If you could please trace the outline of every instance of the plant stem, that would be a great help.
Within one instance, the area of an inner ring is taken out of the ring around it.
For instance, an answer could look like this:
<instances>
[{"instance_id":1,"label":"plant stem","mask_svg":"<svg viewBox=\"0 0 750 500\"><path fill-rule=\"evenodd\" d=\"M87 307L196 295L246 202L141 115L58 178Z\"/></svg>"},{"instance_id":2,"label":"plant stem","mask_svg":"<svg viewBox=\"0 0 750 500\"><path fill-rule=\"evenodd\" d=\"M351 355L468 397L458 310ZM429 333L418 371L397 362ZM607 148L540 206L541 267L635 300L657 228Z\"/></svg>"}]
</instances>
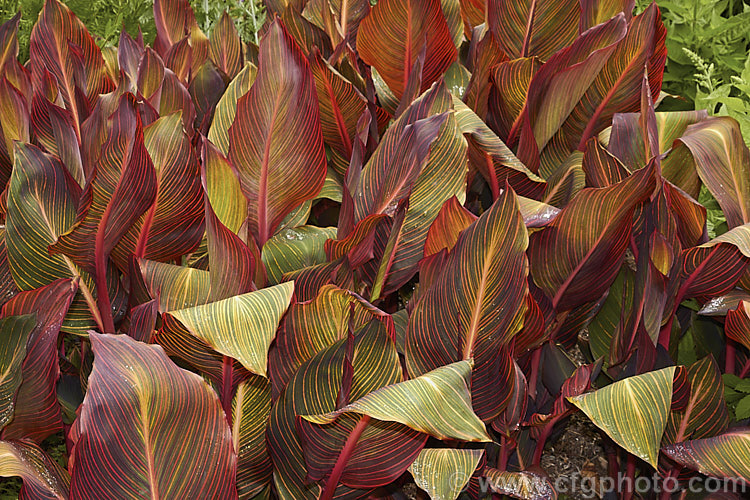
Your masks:
<instances>
[{"instance_id":1,"label":"plant stem","mask_svg":"<svg viewBox=\"0 0 750 500\"><path fill-rule=\"evenodd\" d=\"M334 467L326 483L325 488L319 500L332 500L340 479L343 474L346 465L353 452L360 437L369 423L371 418L366 415L362 415L360 419L352 431L343 447Z\"/></svg>"},{"instance_id":2,"label":"plant stem","mask_svg":"<svg viewBox=\"0 0 750 500\"><path fill-rule=\"evenodd\" d=\"M499 470L503 471L507 469L507 464L509 456L509 447L508 440L505 436L501 436L501 448L498 462L497 467Z\"/></svg>"},{"instance_id":3,"label":"plant stem","mask_svg":"<svg viewBox=\"0 0 750 500\"><path fill-rule=\"evenodd\" d=\"M634 489L635 471L635 457L631 454L627 452L626 473L626 479L624 484L625 488L623 495L623 500L631 500L633 496Z\"/></svg>"},{"instance_id":4,"label":"plant stem","mask_svg":"<svg viewBox=\"0 0 750 500\"><path fill-rule=\"evenodd\" d=\"M232 400L233 392L232 388L233 368L233 359L228 356L223 356L222 383L222 403L227 422L230 428L232 427Z\"/></svg>"},{"instance_id":5,"label":"plant stem","mask_svg":"<svg viewBox=\"0 0 750 500\"><path fill-rule=\"evenodd\" d=\"M729 339L726 340L725 355L725 373L735 375L736 355L736 348L733 341Z\"/></svg>"},{"instance_id":6,"label":"plant stem","mask_svg":"<svg viewBox=\"0 0 750 500\"><path fill-rule=\"evenodd\" d=\"M536 393L537 383L539 371L539 367L541 355L541 346L534 351L532 355L531 366L531 372L529 380L528 390L528 394L532 399L536 399Z\"/></svg>"},{"instance_id":7,"label":"plant stem","mask_svg":"<svg viewBox=\"0 0 750 500\"><path fill-rule=\"evenodd\" d=\"M547 441L553 429L555 424L565 415L562 414L555 417L546 424L545 425L538 440L537 441L535 451L532 462L532 465L539 466L541 461L541 456L542 456L546 441Z\"/></svg>"}]
</instances>

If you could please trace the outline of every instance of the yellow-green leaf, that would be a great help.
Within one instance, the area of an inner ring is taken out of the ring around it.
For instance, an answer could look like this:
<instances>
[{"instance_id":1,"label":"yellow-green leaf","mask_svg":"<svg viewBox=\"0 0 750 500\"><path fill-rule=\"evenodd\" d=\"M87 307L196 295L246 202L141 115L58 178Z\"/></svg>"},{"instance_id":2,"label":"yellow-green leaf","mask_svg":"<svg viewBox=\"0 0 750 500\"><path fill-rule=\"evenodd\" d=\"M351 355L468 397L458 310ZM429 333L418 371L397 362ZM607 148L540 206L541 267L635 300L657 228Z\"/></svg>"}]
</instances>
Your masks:
<instances>
[{"instance_id":1,"label":"yellow-green leaf","mask_svg":"<svg viewBox=\"0 0 750 500\"><path fill-rule=\"evenodd\" d=\"M412 475L417 486L426 491L432 500L455 500L464 488L476 469L485 450L461 449L423 449L408 470Z\"/></svg>"}]
</instances>

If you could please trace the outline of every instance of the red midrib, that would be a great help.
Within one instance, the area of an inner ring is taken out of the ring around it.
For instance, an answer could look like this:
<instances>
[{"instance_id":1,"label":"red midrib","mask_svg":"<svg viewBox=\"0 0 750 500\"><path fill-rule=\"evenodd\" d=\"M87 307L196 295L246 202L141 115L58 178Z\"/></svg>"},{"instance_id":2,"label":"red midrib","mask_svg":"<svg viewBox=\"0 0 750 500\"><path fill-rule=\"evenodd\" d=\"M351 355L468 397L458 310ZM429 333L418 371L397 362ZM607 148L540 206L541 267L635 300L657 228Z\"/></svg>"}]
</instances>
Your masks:
<instances>
[{"instance_id":1,"label":"red midrib","mask_svg":"<svg viewBox=\"0 0 750 500\"><path fill-rule=\"evenodd\" d=\"M272 136L272 132L278 115L278 110L281 103L281 96L279 91L276 95L273 110L271 116L265 141L259 181L257 213L258 219L258 232L259 238L258 245L261 250L268 239L268 202L267 198L268 186L268 174Z\"/></svg>"}]
</instances>

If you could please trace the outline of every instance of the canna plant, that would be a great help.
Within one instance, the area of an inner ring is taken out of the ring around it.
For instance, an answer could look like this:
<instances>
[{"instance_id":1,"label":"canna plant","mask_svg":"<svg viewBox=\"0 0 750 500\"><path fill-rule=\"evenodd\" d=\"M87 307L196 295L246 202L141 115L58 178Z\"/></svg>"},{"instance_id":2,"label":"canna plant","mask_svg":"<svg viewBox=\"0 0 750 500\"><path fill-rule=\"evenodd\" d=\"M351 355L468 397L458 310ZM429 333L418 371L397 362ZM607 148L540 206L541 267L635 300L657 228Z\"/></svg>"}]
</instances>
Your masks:
<instances>
[{"instance_id":1,"label":"canna plant","mask_svg":"<svg viewBox=\"0 0 750 500\"><path fill-rule=\"evenodd\" d=\"M414 0L265 2L267 17L256 45L242 42L228 14L204 34L186 0L154 0L156 39L152 47L123 31L116 49L100 49L81 22L59 0L47 0L31 33L28 64L17 62L19 14L0 26L0 179L4 225L0 233L0 374L0 476L22 478L20 498L401 498L403 486L412 481L431 498L557 498L554 483L540 466L546 443L580 410L607 438L609 472L685 481L694 474L750 481L750 436L741 404L726 406L722 374L738 393L750 372L750 155L734 119L697 112L657 112L666 53L664 27L655 3L635 15L633 1L460 1ZM725 213L729 231L709 240L702 197L708 191ZM68 460L61 464L49 457L49 437L63 436Z\"/></svg>"}]
</instances>

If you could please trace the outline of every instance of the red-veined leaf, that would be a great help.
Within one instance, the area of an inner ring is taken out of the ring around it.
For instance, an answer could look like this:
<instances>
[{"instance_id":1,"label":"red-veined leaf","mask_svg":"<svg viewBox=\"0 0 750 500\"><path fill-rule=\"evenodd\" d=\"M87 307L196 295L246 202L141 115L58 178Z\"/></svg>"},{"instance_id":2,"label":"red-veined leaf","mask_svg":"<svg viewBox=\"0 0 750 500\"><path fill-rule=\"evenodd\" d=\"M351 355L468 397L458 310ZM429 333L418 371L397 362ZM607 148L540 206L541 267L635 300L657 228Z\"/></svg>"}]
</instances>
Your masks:
<instances>
[{"instance_id":1,"label":"red-veined leaf","mask_svg":"<svg viewBox=\"0 0 750 500\"><path fill-rule=\"evenodd\" d=\"M268 452L265 437L265 432L269 415L271 410L271 394L270 381L261 376L251 375L238 385L232 403L232 434L235 451L237 455L237 491L241 499L252 498L272 480L272 465Z\"/></svg>"},{"instance_id":2,"label":"red-veined leaf","mask_svg":"<svg viewBox=\"0 0 750 500\"><path fill-rule=\"evenodd\" d=\"M13 171L8 190L8 205L6 218L7 230L5 236L9 268L15 282L20 290L34 290L61 278L80 278L78 295L71 307L65 327L81 331L101 323L93 288L93 283L88 274L82 271L66 256L49 253L48 248L73 225L76 219L76 206L79 200L80 189L61 163L33 146L16 143L16 166Z\"/></svg>"},{"instance_id":3,"label":"red-veined leaf","mask_svg":"<svg viewBox=\"0 0 750 500\"><path fill-rule=\"evenodd\" d=\"M325 241L336 237L336 228L331 227L323 228L305 225L294 228L282 229L263 246L262 259L267 271L268 280L270 284L277 284L281 282L284 274L310 266L327 263L327 259L324 249Z\"/></svg>"},{"instance_id":4,"label":"red-veined leaf","mask_svg":"<svg viewBox=\"0 0 750 500\"><path fill-rule=\"evenodd\" d=\"M214 114L212 123L207 137L223 155L228 155L230 144L229 130L236 116L238 100L249 91L256 77L257 69L252 63L246 63L245 65L235 78L229 83L224 94L217 104Z\"/></svg>"},{"instance_id":5,"label":"red-veined leaf","mask_svg":"<svg viewBox=\"0 0 750 500\"><path fill-rule=\"evenodd\" d=\"M513 58L536 56L545 61L560 49L571 44L578 36L578 27L576 22L579 18L581 7L577 0L527 0L508 2L501 0L488 0L487 7L488 28L494 33L500 47L508 57Z\"/></svg>"},{"instance_id":6,"label":"red-veined leaf","mask_svg":"<svg viewBox=\"0 0 750 500\"><path fill-rule=\"evenodd\" d=\"M424 251L424 255L427 256L437 253L443 249L452 250L456 243L460 233L478 218L468 210L462 206L457 198L454 196L444 202L436 218L430 226L425 242Z\"/></svg>"},{"instance_id":7,"label":"red-veined leaf","mask_svg":"<svg viewBox=\"0 0 750 500\"><path fill-rule=\"evenodd\" d=\"M635 4L635 0L584 0L580 2L581 4L581 11L579 27L579 32L583 32L590 28L607 21L622 11L625 15L628 22L632 16Z\"/></svg>"},{"instance_id":8,"label":"red-veined leaf","mask_svg":"<svg viewBox=\"0 0 750 500\"><path fill-rule=\"evenodd\" d=\"M166 262L191 252L199 245L204 232L203 213L203 196L200 184L199 165L188 137L182 128L182 115L178 112L159 119L144 129L144 144L154 165L157 190L156 201L140 219L134 223L113 251L113 257L121 269L127 269L127 259L131 252L137 257Z\"/></svg>"},{"instance_id":9,"label":"red-veined leaf","mask_svg":"<svg viewBox=\"0 0 750 500\"><path fill-rule=\"evenodd\" d=\"M419 94L428 89L447 69L456 60L457 52L441 7L439 0L384 0L375 6L360 24L357 39L357 49L364 62L374 67L398 100L403 94L418 55L424 50L425 58ZM387 52L381 49L389 46Z\"/></svg>"},{"instance_id":10,"label":"red-veined leaf","mask_svg":"<svg viewBox=\"0 0 750 500\"><path fill-rule=\"evenodd\" d=\"M489 93L488 102L489 113L488 120L495 131L502 137L507 138L520 116L526 104L528 90L532 79L541 65L540 60L536 57L527 57L501 62L492 68L490 79L492 87Z\"/></svg>"},{"instance_id":11,"label":"red-veined leaf","mask_svg":"<svg viewBox=\"0 0 750 500\"><path fill-rule=\"evenodd\" d=\"M23 379L15 398L16 409L14 418L2 431L2 439L31 439L40 443L46 438L62 429L62 423L56 388L59 374L57 342L60 327L78 288L77 284L69 279L60 279L51 284L32 291L22 292L16 296L3 307L2 312L3 318L28 314L35 314L36 320L26 343L26 356L20 369Z\"/></svg>"},{"instance_id":12,"label":"red-veined leaf","mask_svg":"<svg viewBox=\"0 0 750 500\"><path fill-rule=\"evenodd\" d=\"M151 343L151 338L154 331L158 315L158 303L155 298L149 301L138 305L132 308L130 312L130 323L128 327L127 334L136 340L146 343Z\"/></svg>"},{"instance_id":13,"label":"red-veined leaf","mask_svg":"<svg viewBox=\"0 0 750 500\"><path fill-rule=\"evenodd\" d=\"M242 192L236 173L225 156L211 141L205 139L201 156L202 162L202 174L205 185L205 195L219 221L236 235L239 231L246 218L247 210L247 201Z\"/></svg>"},{"instance_id":14,"label":"red-veined leaf","mask_svg":"<svg viewBox=\"0 0 750 500\"><path fill-rule=\"evenodd\" d=\"M497 494L508 495L514 498L525 500L557 500L557 493L550 481L543 473L531 471L512 472L504 471L492 468L487 468L484 473L485 477L489 484L491 491Z\"/></svg>"},{"instance_id":15,"label":"red-veined leaf","mask_svg":"<svg viewBox=\"0 0 750 500\"><path fill-rule=\"evenodd\" d=\"M681 256L682 266L681 274L684 280L681 289L683 298L721 295L731 290L742 276L750 263L750 240L747 235L750 231L750 224L738 226L706 243L683 251Z\"/></svg>"},{"instance_id":16,"label":"red-veined leaf","mask_svg":"<svg viewBox=\"0 0 750 500\"><path fill-rule=\"evenodd\" d=\"M684 135L679 139L692 153L697 171L702 181L718 201L730 228L750 222L750 153L742 138L739 125L734 119L727 117L714 117L688 127Z\"/></svg>"},{"instance_id":17,"label":"red-veined leaf","mask_svg":"<svg viewBox=\"0 0 750 500\"><path fill-rule=\"evenodd\" d=\"M154 49L167 61L170 50L184 40L190 56L189 58L180 58L180 63L187 62L188 68L195 72L205 61L208 56L209 46L209 40L199 28L193 11L188 0L155 0L153 8L154 19L156 28L156 38L154 42Z\"/></svg>"},{"instance_id":18,"label":"red-veined leaf","mask_svg":"<svg viewBox=\"0 0 750 500\"><path fill-rule=\"evenodd\" d=\"M22 382L23 373L22 366L27 353L27 343L30 333L34 330L36 320L33 314L18 316L10 316L0 319L0 335L2 339L0 353L0 400L0 431L14 418L16 400L16 394Z\"/></svg>"},{"instance_id":19,"label":"red-veined leaf","mask_svg":"<svg viewBox=\"0 0 750 500\"><path fill-rule=\"evenodd\" d=\"M80 138L80 126L88 114L90 105L98 95L109 92L114 87L106 73L105 65L100 51L94 40L81 22L68 7L57 0L47 0L32 31L30 39L30 56L32 73L35 81L40 81L44 70L51 72L56 78L59 90L66 109L71 112L76 133Z\"/></svg>"},{"instance_id":20,"label":"red-veined leaf","mask_svg":"<svg viewBox=\"0 0 750 500\"><path fill-rule=\"evenodd\" d=\"M0 135L0 180L0 185L5 186L10 178L13 161L13 141L19 141L26 143L30 141L29 129L30 125L29 107L23 95L10 83L6 77L1 77L0 82Z\"/></svg>"},{"instance_id":21,"label":"red-veined leaf","mask_svg":"<svg viewBox=\"0 0 750 500\"><path fill-rule=\"evenodd\" d=\"M680 464L710 476L727 478L745 484L750 481L750 429L746 428L737 428L717 436L674 444L661 449L667 456Z\"/></svg>"},{"instance_id":22,"label":"red-veined leaf","mask_svg":"<svg viewBox=\"0 0 750 500\"><path fill-rule=\"evenodd\" d=\"M232 79L242 70L243 64L243 58L242 43L234 23L227 12L225 11L214 27L209 38L209 55L215 66L222 71L228 78Z\"/></svg>"},{"instance_id":23,"label":"red-veined leaf","mask_svg":"<svg viewBox=\"0 0 750 500\"><path fill-rule=\"evenodd\" d=\"M69 499L70 476L68 472L34 443L29 441L0 441L0 477L11 477L16 476L21 477L24 482L20 492L20 499L30 498L42 500L65 500Z\"/></svg>"},{"instance_id":24,"label":"red-veined leaf","mask_svg":"<svg viewBox=\"0 0 750 500\"><path fill-rule=\"evenodd\" d=\"M102 316L103 328L108 331L114 331L106 278L110 253L129 229L153 203L156 197L156 176L152 162L144 145L143 131L140 116L137 111L135 97L131 94L125 94L121 99L117 110L113 116L112 130L97 164L95 176L87 185L81 199L83 206L74 226L58 239L50 250L65 255L94 275L98 292L97 299ZM132 190L133 185L140 186L136 191Z\"/></svg>"},{"instance_id":25,"label":"red-veined leaf","mask_svg":"<svg viewBox=\"0 0 750 500\"><path fill-rule=\"evenodd\" d=\"M432 448L423 450L409 467L409 471L412 475L416 484L430 495L431 500L455 500L466 486L470 479L477 469L484 454L484 450L468 449Z\"/></svg>"},{"instance_id":26,"label":"red-veined leaf","mask_svg":"<svg viewBox=\"0 0 750 500\"><path fill-rule=\"evenodd\" d=\"M506 55L502 52L491 30L477 28L472 36L469 55L470 68L472 72L470 80L463 97L464 102L481 117L487 117L488 98L492 86L490 80L494 67L508 60Z\"/></svg>"},{"instance_id":27,"label":"red-veined leaf","mask_svg":"<svg viewBox=\"0 0 750 500\"><path fill-rule=\"evenodd\" d=\"M748 307L750 303L745 300L740 300L739 304L734 308L726 312L725 331L727 337L749 348L750 350L750 315L748 312Z\"/></svg>"},{"instance_id":28,"label":"red-veined leaf","mask_svg":"<svg viewBox=\"0 0 750 500\"><path fill-rule=\"evenodd\" d=\"M205 62L196 72L188 87L189 93L195 106L196 115L195 120L195 128L203 134L207 134L212 121L214 111L217 104L225 92L226 86L225 78L210 60Z\"/></svg>"},{"instance_id":29,"label":"red-veined leaf","mask_svg":"<svg viewBox=\"0 0 750 500\"><path fill-rule=\"evenodd\" d=\"M493 398L504 388L499 386L500 373L497 369L499 348L510 340L520 330L525 311L526 281L528 263L525 252L528 242L528 234L518 209L516 197L512 190L506 189L489 210L462 232L435 282L416 306L411 316L406 346L406 365L410 375L417 376L457 360L474 358L475 363L471 387L477 413L486 421L494 419L503 408L504 398Z\"/></svg>"},{"instance_id":30,"label":"red-veined leaf","mask_svg":"<svg viewBox=\"0 0 750 500\"><path fill-rule=\"evenodd\" d=\"M326 173L326 165L314 81L309 65L296 44L285 31L280 21L274 21L262 41L259 54L260 65L255 82L249 92L238 101L235 120L230 130L230 146L229 157L238 172L242 189L248 200L248 230L261 248L288 214L303 202L315 197L323 185Z\"/></svg>"},{"instance_id":31,"label":"red-veined leaf","mask_svg":"<svg viewBox=\"0 0 750 500\"><path fill-rule=\"evenodd\" d=\"M158 299L160 313L189 308L208 303L211 290L210 277L209 272L198 269L139 259L139 265L142 276L152 298Z\"/></svg>"},{"instance_id":32,"label":"red-veined leaf","mask_svg":"<svg viewBox=\"0 0 750 500\"><path fill-rule=\"evenodd\" d=\"M697 439L714 436L726 430L729 423L729 417L723 395L719 388L723 387L723 381L718 367L713 357L709 356L690 365L687 369L688 397L683 409L671 412L662 441L662 446L681 442L691 439Z\"/></svg>"},{"instance_id":33,"label":"red-veined leaf","mask_svg":"<svg viewBox=\"0 0 750 500\"><path fill-rule=\"evenodd\" d=\"M290 5L285 9L280 18L289 35L297 42L305 55L310 55L314 50L318 49L323 55L327 59L332 56L333 50L330 37L325 31L306 19L294 6Z\"/></svg>"},{"instance_id":34,"label":"red-veined leaf","mask_svg":"<svg viewBox=\"0 0 750 500\"><path fill-rule=\"evenodd\" d=\"M606 188L584 189L561 211L554 221L530 237L529 256L534 282L551 298L553 307L558 310L569 310L600 297L612 282L618 272L631 232L633 212L637 205L649 197L656 184L654 167L652 165L637 172L621 182Z\"/></svg>"},{"instance_id":35,"label":"red-veined leaf","mask_svg":"<svg viewBox=\"0 0 750 500\"><path fill-rule=\"evenodd\" d=\"M176 498L236 498L235 479L236 457L233 451L231 433L216 394L199 376L179 368L167 357L161 347L138 342L125 335L102 335L92 332L90 337L95 358L86 394L75 424L79 435L75 448L71 494L75 497L97 497L140 498L144 496Z\"/></svg>"}]
</instances>

